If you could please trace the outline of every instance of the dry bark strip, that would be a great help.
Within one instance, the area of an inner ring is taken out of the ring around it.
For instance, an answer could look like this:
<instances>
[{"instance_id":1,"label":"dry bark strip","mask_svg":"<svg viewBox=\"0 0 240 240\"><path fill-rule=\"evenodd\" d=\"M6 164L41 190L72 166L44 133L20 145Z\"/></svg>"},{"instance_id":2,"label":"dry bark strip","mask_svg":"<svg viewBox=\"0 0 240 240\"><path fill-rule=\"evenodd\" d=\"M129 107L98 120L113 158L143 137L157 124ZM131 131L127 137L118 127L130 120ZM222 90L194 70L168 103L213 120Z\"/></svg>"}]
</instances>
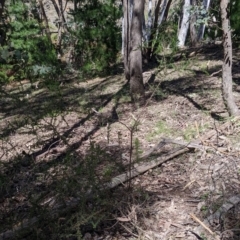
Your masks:
<instances>
[{"instance_id":1,"label":"dry bark strip","mask_svg":"<svg viewBox=\"0 0 240 240\"><path fill-rule=\"evenodd\" d=\"M176 148L169 153L163 156L157 158L148 162L139 164L134 164L134 166L131 172L127 172L118 176L113 178L110 182L105 185L106 189L110 189L114 188L119 185L124 183L141 174L164 163L169 160L181 154L185 153L189 151L189 148L187 147L178 147L180 148Z\"/></svg>"},{"instance_id":2,"label":"dry bark strip","mask_svg":"<svg viewBox=\"0 0 240 240\"><path fill-rule=\"evenodd\" d=\"M206 218L203 222L204 226L209 226L214 225L215 220L217 222L223 218L228 211L232 208L235 207L239 202L240 204L240 194L231 197L213 214ZM205 230L204 229L201 225L197 227L193 230L200 234L201 233ZM218 236L215 236L215 239L219 239Z\"/></svg>"},{"instance_id":3,"label":"dry bark strip","mask_svg":"<svg viewBox=\"0 0 240 240\"><path fill-rule=\"evenodd\" d=\"M191 149L202 149L204 146L201 145L201 143L213 137L217 132L224 130L232 124L229 122L227 122L222 125L217 130L212 130L207 133L198 140L189 143L168 139L164 139L159 142L154 148L148 151L141 156L141 160L148 158L154 151L168 143L172 143L177 144L183 146L173 149L169 153L147 162L142 164L134 164L133 168L131 172L127 172L118 176L113 178L109 183L105 184L104 189L111 189L116 187L121 184L122 184L143 173L162 164L171 159L179 155L187 152ZM14 226L12 230L8 230L0 234L0 240L4 240L14 238L21 231L32 227L39 221L39 217L34 217L34 218L23 220L22 223L15 227ZM80 199L76 198L64 204L56 206L54 208L50 213L51 218L56 218L74 208L80 203ZM212 215L212 218L216 217L224 211L220 210L214 215ZM233 205L228 205L228 207L224 206L225 212L229 210ZM240 202L240 197L235 201ZM207 224L211 219L207 219ZM91 192L86 195L91 195ZM238 117L233 120L239 119ZM233 202L232 198L230 202Z\"/></svg>"}]
</instances>

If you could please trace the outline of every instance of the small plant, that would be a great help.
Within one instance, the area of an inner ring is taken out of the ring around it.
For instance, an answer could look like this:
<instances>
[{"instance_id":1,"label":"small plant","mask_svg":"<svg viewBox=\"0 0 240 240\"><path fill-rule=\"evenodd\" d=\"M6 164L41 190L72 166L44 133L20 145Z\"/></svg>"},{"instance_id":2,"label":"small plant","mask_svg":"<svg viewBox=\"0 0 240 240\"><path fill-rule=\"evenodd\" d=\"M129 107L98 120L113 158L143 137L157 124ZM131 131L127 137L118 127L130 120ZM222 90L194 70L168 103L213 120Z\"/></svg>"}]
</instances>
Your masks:
<instances>
[{"instance_id":1,"label":"small plant","mask_svg":"<svg viewBox=\"0 0 240 240\"><path fill-rule=\"evenodd\" d=\"M202 195L201 198L203 200L207 200L209 196L209 193L206 193Z\"/></svg>"},{"instance_id":2,"label":"small plant","mask_svg":"<svg viewBox=\"0 0 240 240\"><path fill-rule=\"evenodd\" d=\"M206 206L202 206L201 209L201 211L206 212L208 209L208 207Z\"/></svg>"},{"instance_id":3,"label":"small plant","mask_svg":"<svg viewBox=\"0 0 240 240\"><path fill-rule=\"evenodd\" d=\"M137 137L134 141L134 149L136 162L139 162L140 156L140 155L142 152L140 149L140 142L138 138Z\"/></svg>"},{"instance_id":4,"label":"small plant","mask_svg":"<svg viewBox=\"0 0 240 240\"><path fill-rule=\"evenodd\" d=\"M133 122L131 126L130 127L125 124L121 122L118 122L127 128L129 130L130 134L130 141L129 146L130 144L129 155L128 173L129 174L128 177L129 181L128 182L128 189L132 188L131 187L131 181L132 175L131 177L133 166L136 161L134 161L133 157L134 145L135 143L136 156L136 160L140 159L139 158L139 142L138 138L134 143L134 137L133 139L134 132L136 132L138 127L140 123L139 119L135 118L136 117L132 115L133 119Z\"/></svg>"}]
</instances>

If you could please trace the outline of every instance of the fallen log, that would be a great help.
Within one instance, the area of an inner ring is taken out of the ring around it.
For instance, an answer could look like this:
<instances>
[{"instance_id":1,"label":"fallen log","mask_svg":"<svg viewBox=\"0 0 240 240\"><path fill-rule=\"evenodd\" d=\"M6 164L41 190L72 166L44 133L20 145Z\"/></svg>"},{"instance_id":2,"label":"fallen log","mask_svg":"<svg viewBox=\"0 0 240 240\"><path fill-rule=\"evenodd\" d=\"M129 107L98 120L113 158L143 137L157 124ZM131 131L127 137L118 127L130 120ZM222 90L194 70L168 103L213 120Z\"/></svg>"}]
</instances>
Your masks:
<instances>
[{"instance_id":1,"label":"fallen log","mask_svg":"<svg viewBox=\"0 0 240 240\"><path fill-rule=\"evenodd\" d=\"M142 160L146 159L151 156L154 151L160 148L169 143L181 145L182 146L177 148L173 149L166 154L150 161L144 163L134 164L131 171L128 171L116 177L112 178L112 180L104 185L103 189L113 189L119 185L124 183L139 175L168 161L172 159L177 156L187 152L192 149L198 149L202 150L206 147L201 144L205 141L211 138L220 131L225 129L230 126L231 122L226 122L217 130L212 130L207 133L199 139L189 143L170 139L163 139L152 149L143 154L140 158ZM36 217L29 219L24 220L19 224L11 230L8 230L0 234L0 240L4 240L13 238L21 231L32 227L39 221L40 217L36 216ZM81 199L75 198L63 204L54 207L54 208L50 213L50 217L57 218L61 215L73 209L80 203ZM87 198L90 197L91 199L91 189L87 194ZM238 117L233 120L239 119ZM220 213L216 213L217 216ZM239 200L237 198L237 203ZM230 208L228 206L227 210Z\"/></svg>"}]
</instances>

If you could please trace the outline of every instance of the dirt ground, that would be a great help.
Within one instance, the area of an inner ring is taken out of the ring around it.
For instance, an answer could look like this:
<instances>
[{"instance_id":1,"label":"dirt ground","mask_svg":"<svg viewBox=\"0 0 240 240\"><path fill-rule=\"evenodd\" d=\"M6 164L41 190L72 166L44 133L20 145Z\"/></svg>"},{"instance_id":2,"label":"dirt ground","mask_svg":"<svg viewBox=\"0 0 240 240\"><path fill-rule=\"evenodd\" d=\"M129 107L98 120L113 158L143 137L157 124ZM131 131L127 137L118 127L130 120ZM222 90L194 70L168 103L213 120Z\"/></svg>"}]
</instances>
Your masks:
<instances>
[{"instance_id":1,"label":"dirt ground","mask_svg":"<svg viewBox=\"0 0 240 240\"><path fill-rule=\"evenodd\" d=\"M236 118L229 118L221 98L221 47L214 47L188 51L178 61L166 66L147 66L143 74L146 88L147 104L142 107L133 106L130 100L128 88L122 74L80 81L77 77L69 79L60 77L47 86L40 81L37 88L26 81L1 88L0 113L1 144L0 201L0 239L151 239L181 239L185 240L204 239L240 239L240 181L239 177L240 163L240 120ZM129 169L129 161L139 164L147 164L157 158L179 150L184 145L187 151L166 161L105 193L105 198L101 196L102 187L98 188L99 184L104 184ZM233 80L234 97L240 108L240 51L236 49L234 53ZM141 155L154 148L163 139L168 139L168 143L158 147L150 157L141 161ZM93 199L81 198L89 192L98 194ZM114 105L116 108L117 118L108 115ZM197 142L197 147L187 147L188 142ZM117 67L122 71L122 65Z\"/></svg>"}]
</instances>

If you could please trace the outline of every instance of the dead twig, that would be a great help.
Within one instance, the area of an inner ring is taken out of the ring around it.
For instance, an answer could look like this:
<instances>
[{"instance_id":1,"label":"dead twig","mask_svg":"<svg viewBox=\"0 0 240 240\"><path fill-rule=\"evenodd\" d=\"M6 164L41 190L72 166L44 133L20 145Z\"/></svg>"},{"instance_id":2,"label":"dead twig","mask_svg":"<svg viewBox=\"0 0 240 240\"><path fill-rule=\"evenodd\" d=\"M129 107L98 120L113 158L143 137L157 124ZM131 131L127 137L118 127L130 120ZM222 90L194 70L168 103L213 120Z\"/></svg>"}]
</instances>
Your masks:
<instances>
[{"instance_id":1,"label":"dead twig","mask_svg":"<svg viewBox=\"0 0 240 240\"><path fill-rule=\"evenodd\" d=\"M210 75L210 77L212 77L216 75L221 72L222 72L222 68L221 70L215 72Z\"/></svg>"},{"instance_id":2,"label":"dead twig","mask_svg":"<svg viewBox=\"0 0 240 240\"><path fill-rule=\"evenodd\" d=\"M193 214L190 214L190 216L204 228L212 235L214 235L214 234L209 227L208 228L204 222L203 222Z\"/></svg>"},{"instance_id":3,"label":"dead twig","mask_svg":"<svg viewBox=\"0 0 240 240\"><path fill-rule=\"evenodd\" d=\"M186 142L169 139L163 139L152 149L146 155L146 153L142 155L142 159L144 159L148 156L155 150L163 145L167 143L174 143L182 146L174 149L169 152L168 153L153 160L152 161L140 164L135 164L130 174L127 172L118 176L114 178L102 188L104 189L111 189L130 180L131 179L147 171L160 165L165 162L170 160L179 155L187 152L191 149L204 149L205 146L200 145L201 141L199 140L193 142L187 143ZM191 215L195 217L195 221L199 222L201 226L208 230L212 235L213 233L207 226L207 224L217 217L219 218L222 214L226 212L236 204L240 201L240 195L230 198L228 202L223 205L216 213L212 215L203 222L202 222L197 218L193 215ZM40 217L38 216L24 221L16 227L15 226L12 230L8 230L0 234L0 240L4 240L13 238L19 232L24 229L30 228L39 221ZM50 215L55 218L69 211L79 205L81 199L75 198L70 201L64 203L53 207ZM212 137L216 134L216 130L212 130L200 138L204 142ZM236 117L230 121L232 122L227 122L219 127L218 131L224 130L231 124L240 118L240 117ZM88 190L87 196L91 197L91 190Z\"/></svg>"}]
</instances>

